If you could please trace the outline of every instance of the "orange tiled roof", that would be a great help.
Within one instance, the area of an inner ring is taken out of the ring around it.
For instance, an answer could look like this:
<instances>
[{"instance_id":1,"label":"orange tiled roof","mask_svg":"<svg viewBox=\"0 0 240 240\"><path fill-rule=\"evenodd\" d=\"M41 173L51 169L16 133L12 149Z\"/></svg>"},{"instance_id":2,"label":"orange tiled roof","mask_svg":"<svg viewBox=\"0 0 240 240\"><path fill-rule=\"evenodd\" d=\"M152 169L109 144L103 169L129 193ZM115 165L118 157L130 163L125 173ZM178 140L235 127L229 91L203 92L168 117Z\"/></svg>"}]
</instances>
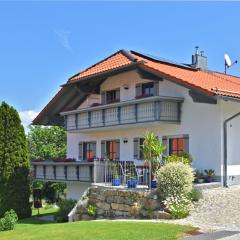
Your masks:
<instances>
[{"instance_id":1,"label":"orange tiled roof","mask_svg":"<svg viewBox=\"0 0 240 240\"><path fill-rule=\"evenodd\" d=\"M71 78L70 77L70 81L78 80L78 79L92 75L104 72L110 70L127 65L132 63L132 61L125 55L124 55L122 51L118 51L118 52L114 54L100 62L82 71Z\"/></svg>"},{"instance_id":2,"label":"orange tiled roof","mask_svg":"<svg viewBox=\"0 0 240 240\"><path fill-rule=\"evenodd\" d=\"M90 76L98 74L121 67L126 66L134 62L143 61L140 66L141 67L161 75L183 85L194 88L212 95L220 95L240 98L240 78L216 72L197 69L192 68L182 65L167 62L152 58L146 55L141 54L133 51L129 52L119 51L114 54L100 62L81 72L69 79L69 81L73 81ZM131 59L133 57L134 61Z\"/></svg>"}]
</instances>

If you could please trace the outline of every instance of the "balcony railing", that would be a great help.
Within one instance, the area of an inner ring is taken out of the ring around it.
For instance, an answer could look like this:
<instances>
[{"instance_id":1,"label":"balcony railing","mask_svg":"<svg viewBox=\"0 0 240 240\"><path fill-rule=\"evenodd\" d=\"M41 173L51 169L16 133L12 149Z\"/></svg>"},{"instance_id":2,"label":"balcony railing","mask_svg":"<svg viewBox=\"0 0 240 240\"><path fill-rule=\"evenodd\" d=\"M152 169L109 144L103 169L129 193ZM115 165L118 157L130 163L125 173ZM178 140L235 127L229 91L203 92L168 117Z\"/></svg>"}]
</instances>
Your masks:
<instances>
[{"instance_id":1,"label":"balcony railing","mask_svg":"<svg viewBox=\"0 0 240 240\"><path fill-rule=\"evenodd\" d=\"M65 125L67 130L78 130L113 126L127 124L134 124L139 123L152 122L156 121L163 122L179 123L181 118L181 105L183 101L183 98L163 97L156 96L142 99L138 99L130 101L121 102L113 104L104 105L71 111L62 113L63 116L65 116Z\"/></svg>"},{"instance_id":2,"label":"balcony railing","mask_svg":"<svg viewBox=\"0 0 240 240\"><path fill-rule=\"evenodd\" d=\"M41 161L37 162L32 162L33 171L33 175L35 179L41 180L54 181L69 181L90 182L94 182L94 163L92 162L62 162L44 161Z\"/></svg>"},{"instance_id":3,"label":"balcony railing","mask_svg":"<svg viewBox=\"0 0 240 240\"><path fill-rule=\"evenodd\" d=\"M131 179L137 180L138 184L143 185L148 185L148 168L141 166L136 166L133 161L101 161L97 160L92 162L83 161L67 162L41 161L33 161L32 163L33 175L34 179L46 181L66 182L71 181L83 182L94 183L99 183L107 185L111 185L113 179L118 178L122 186L127 185L127 181Z\"/></svg>"}]
</instances>

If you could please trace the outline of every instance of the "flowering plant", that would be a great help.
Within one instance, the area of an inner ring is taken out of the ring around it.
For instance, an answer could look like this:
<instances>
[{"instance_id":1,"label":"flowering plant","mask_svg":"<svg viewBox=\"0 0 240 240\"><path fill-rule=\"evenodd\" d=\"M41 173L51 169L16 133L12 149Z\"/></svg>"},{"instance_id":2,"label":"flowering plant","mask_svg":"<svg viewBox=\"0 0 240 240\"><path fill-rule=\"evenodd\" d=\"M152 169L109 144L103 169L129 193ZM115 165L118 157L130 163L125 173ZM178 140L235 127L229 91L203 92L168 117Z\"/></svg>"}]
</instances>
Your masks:
<instances>
[{"instance_id":1,"label":"flowering plant","mask_svg":"<svg viewBox=\"0 0 240 240\"><path fill-rule=\"evenodd\" d=\"M186 197L187 196L181 195L177 197L175 196L167 197L163 202L167 209L169 211L173 218L178 219L183 218L187 216L188 216L192 206L191 201Z\"/></svg>"}]
</instances>

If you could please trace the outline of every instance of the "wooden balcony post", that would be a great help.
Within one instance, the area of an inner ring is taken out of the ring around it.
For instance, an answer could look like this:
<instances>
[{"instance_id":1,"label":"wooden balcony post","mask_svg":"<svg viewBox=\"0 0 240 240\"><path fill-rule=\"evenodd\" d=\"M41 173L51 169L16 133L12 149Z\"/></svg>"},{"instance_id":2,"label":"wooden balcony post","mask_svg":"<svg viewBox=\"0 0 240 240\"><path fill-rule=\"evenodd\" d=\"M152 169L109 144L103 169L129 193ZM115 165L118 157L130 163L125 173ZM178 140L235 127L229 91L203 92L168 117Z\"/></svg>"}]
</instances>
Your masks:
<instances>
[{"instance_id":1,"label":"wooden balcony post","mask_svg":"<svg viewBox=\"0 0 240 240\"><path fill-rule=\"evenodd\" d=\"M77 180L79 181L80 178L79 173L79 166L76 166L76 172Z\"/></svg>"},{"instance_id":2,"label":"wooden balcony post","mask_svg":"<svg viewBox=\"0 0 240 240\"><path fill-rule=\"evenodd\" d=\"M122 123L121 122L121 108L120 105L117 109L118 111L117 115L118 119L118 124Z\"/></svg>"},{"instance_id":3,"label":"wooden balcony post","mask_svg":"<svg viewBox=\"0 0 240 240\"><path fill-rule=\"evenodd\" d=\"M89 167L90 178L90 182L94 182L94 174L93 167L91 164Z\"/></svg>"},{"instance_id":4,"label":"wooden balcony post","mask_svg":"<svg viewBox=\"0 0 240 240\"><path fill-rule=\"evenodd\" d=\"M89 111L88 114L88 125L90 129L91 127L91 111Z\"/></svg>"},{"instance_id":5,"label":"wooden balcony post","mask_svg":"<svg viewBox=\"0 0 240 240\"><path fill-rule=\"evenodd\" d=\"M105 125L105 109L102 109L102 121L104 127Z\"/></svg>"},{"instance_id":6,"label":"wooden balcony post","mask_svg":"<svg viewBox=\"0 0 240 240\"><path fill-rule=\"evenodd\" d=\"M34 178L38 177L37 176L37 167L38 166L34 165Z\"/></svg>"},{"instance_id":7,"label":"wooden balcony post","mask_svg":"<svg viewBox=\"0 0 240 240\"><path fill-rule=\"evenodd\" d=\"M78 114L75 114L75 128L78 129Z\"/></svg>"},{"instance_id":8,"label":"wooden balcony post","mask_svg":"<svg viewBox=\"0 0 240 240\"><path fill-rule=\"evenodd\" d=\"M135 121L138 122L138 104L136 102L135 107Z\"/></svg>"},{"instance_id":9,"label":"wooden balcony post","mask_svg":"<svg viewBox=\"0 0 240 240\"><path fill-rule=\"evenodd\" d=\"M45 180L46 178L46 166L44 164L43 169L43 176Z\"/></svg>"},{"instance_id":10,"label":"wooden balcony post","mask_svg":"<svg viewBox=\"0 0 240 240\"><path fill-rule=\"evenodd\" d=\"M65 166L64 167L64 173L65 179L66 181L68 176L67 175L67 168L69 167Z\"/></svg>"},{"instance_id":11,"label":"wooden balcony post","mask_svg":"<svg viewBox=\"0 0 240 240\"><path fill-rule=\"evenodd\" d=\"M53 172L54 178L56 181L56 166L53 166Z\"/></svg>"}]
</instances>

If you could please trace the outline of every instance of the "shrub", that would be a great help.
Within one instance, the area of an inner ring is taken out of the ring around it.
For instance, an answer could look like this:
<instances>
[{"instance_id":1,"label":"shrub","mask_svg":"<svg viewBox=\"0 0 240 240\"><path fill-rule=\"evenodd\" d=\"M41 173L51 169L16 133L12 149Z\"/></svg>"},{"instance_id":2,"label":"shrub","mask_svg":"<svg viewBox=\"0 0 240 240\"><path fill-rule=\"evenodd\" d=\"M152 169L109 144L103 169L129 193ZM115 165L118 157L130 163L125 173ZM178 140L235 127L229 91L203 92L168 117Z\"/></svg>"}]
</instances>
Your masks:
<instances>
[{"instance_id":1,"label":"shrub","mask_svg":"<svg viewBox=\"0 0 240 240\"><path fill-rule=\"evenodd\" d=\"M201 191L197 190L198 189L193 188L191 192L188 193L188 197L191 201L196 202L200 200L200 198L201 200L203 196Z\"/></svg>"},{"instance_id":2,"label":"shrub","mask_svg":"<svg viewBox=\"0 0 240 240\"><path fill-rule=\"evenodd\" d=\"M158 186L158 189L162 198L172 197L171 196L177 197L181 195L185 195L189 193L192 189L192 188L194 177L192 168L188 165L181 163L169 163L159 169L156 174Z\"/></svg>"},{"instance_id":3,"label":"shrub","mask_svg":"<svg viewBox=\"0 0 240 240\"><path fill-rule=\"evenodd\" d=\"M181 195L177 197L168 197L164 202L165 205L169 211L172 217L176 219L184 218L188 216L191 209L191 201L183 195Z\"/></svg>"},{"instance_id":4,"label":"shrub","mask_svg":"<svg viewBox=\"0 0 240 240\"><path fill-rule=\"evenodd\" d=\"M9 106L7 103L3 102L0 106L0 217L3 217L5 212L12 208L16 212L19 218L30 217L31 215L31 206L29 202L30 194L30 170L29 151L27 142L23 127L19 116L17 112L14 108Z\"/></svg>"},{"instance_id":5,"label":"shrub","mask_svg":"<svg viewBox=\"0 0 240 240\"><path fill-rule=\"evenodd\" d=\"M181 162L185 164L191 165L192 163L192 156L191 158L190 154L186 153L184 153L180 156L174 154L167 156L166 161L168 163L172 162L173 163Z\"/></svg>"},{"instance_id":6,"label":"shrub","mask_svg":"<svg viewBox=\"0 0 240 240\"><path fill-rule=\"evenodd\" d=\"M89 216L91 216L95 217L97 213L96 211L96 207L92 205L89 205L87 209L87 212Z\"/></svg>"},{"instance_id":7,"label":"shrub","mask_svg":"<svg viewBox=\"0 0 240 240\"><path fill-rule=\"evenodd\" d=\"M15 226L16 222L17 224L18 219L17 215L14 210L9 210L11 211L7 211L4 215L4 217L0 219L0 231L2 231L13 230Z\"/></svg>"},{"instance_id":8,"label":"shrub","mask_svg":"<svg viewBox=\"0 0 240 240\"><path fill-rule=\"evenodd\" d=\"M66 188L66 184L64 183L51 182L47 182L43 184L42 191L43 198L45 198L47 202L48 203L52 204L58 201L60 201L62 195L63 196L64 196L64 192Z\"/></svg>"},{"instance_id":9,"label":"shrub","mask_svg":"<svg viewBox=\"0 0 240 240\"><path fill-rule=\"evenodd\" d=\"M59 211L56 215L55 218L57 222L68 222L68 215L72 209L73 209L77 202L76 200L70 199L64 199L59 202Z\"/></svg>"}]
</instances>

